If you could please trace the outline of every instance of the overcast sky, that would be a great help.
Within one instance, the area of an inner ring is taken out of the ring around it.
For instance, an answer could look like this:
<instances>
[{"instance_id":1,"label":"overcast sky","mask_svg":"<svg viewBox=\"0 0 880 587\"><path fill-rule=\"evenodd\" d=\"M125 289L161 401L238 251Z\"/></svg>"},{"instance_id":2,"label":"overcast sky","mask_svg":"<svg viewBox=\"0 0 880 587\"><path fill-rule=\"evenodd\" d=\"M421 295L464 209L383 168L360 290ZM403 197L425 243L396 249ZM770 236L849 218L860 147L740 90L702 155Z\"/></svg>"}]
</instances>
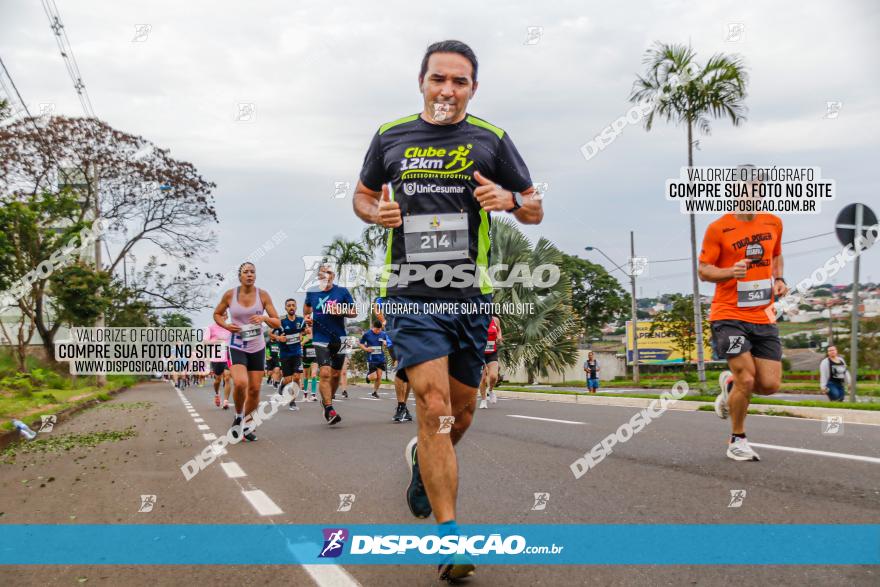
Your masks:
<instances>
[{"instance_id":1,"label":"overcast sky","mask_svg":"<svg viewBox=\"0 0 880 587\"><path fill-rule=\"evenodd\" d=\"M663 183L687 163L685 129L661 123L650 132L631 125L608 147L587 162L579 148L629 108L627 97L645 51L655 41L692 44L701 62L716 52L741 54L749 70L748 121L737 129L725 120L714 121L711 135L701 137L694 164L725 166L748 162L764 165L821 167L824 177L836 179L839 197L816 216L784 216L786 241L831 231L837 211L850 202L865 202L880 211L877 176L880 135L877 64L880 9L875 2L598 2L423 4L407 2L259 2L149 1L125 2L56 0L96 114L119 130L139 134L191 162L217 186L219 250L205 261L205 270L226 272L280 229L289 237L258 264L258 283L279 300L292 295L303 280L302 255L314 255L337 234L356 239L364 225L351 212L351 197L333 198L336 182L355 182L369 141L380 124L421 110L416 77L425 46L452 37L472 45L480 61L479 88L468 110L508 131L537 181L549 183L543 224L523 229L533 240L545 235L565 251L611 266L583 246L596 245L621 264L629 255L629 230L636 230L636 252L652 261L689 256L687 218L663 197ZM0 4L0 53L30 109L51 102L57 114L83 114L39 1L3 0ZM840 248L832 235L785 246L787 281L798 281ZM640 281L639 296L690 290L689 262L653 263ZM863 280L880 280L880 246L863 258ZM253 121L236 121L240 102L255 105ZM542 27L537 43L527 43L528 27ZM836 117L827 116L827 102L843 103ZM850 283L853 273L847 268L831 282ZM711 218L698 215L698 239ZM211 319L207 310L196 317L200 323Z\"/></svg>"}]
</instances>

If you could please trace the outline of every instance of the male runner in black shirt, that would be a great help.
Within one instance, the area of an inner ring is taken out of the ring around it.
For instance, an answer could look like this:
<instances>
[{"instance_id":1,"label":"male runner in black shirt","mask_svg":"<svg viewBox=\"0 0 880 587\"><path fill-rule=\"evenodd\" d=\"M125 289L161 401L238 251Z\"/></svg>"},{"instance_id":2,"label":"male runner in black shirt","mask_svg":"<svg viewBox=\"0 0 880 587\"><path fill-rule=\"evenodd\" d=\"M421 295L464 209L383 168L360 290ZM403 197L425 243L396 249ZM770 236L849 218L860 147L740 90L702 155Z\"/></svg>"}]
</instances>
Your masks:
<instances>
[{"instance_id":1,"label":"male runner in black shirt","mask_svg":"<svg viewBox=\"0 0 880 587\"><path fill-rule=\"evenodd\" d=\"M492 286L488 277L491 212L510 212L522 223L537 224L544 218L541 202L536 194L527 168L506 131L466 113L467 107L477 88L477 58L469 46L455 40L432 44L424 55L418 79L423 99L423 111L382 125L372 140L364 162L354 200L354 211L362 220L389 228L386 262L380 293L386 299L384 307L389 333L397 350L398 368L411 383L416 396L419 434L407 447L406 457L412 473L407 495L408 506L417 518L431 515L451 533L456 533L455 511L458 483L458 468L454 448L472 421L491 311ZM472 563L440 565L440 578L455 579L473 573ZM452 309L436 311L439 302L447 302Z\"/></svg>"}]
</instances>

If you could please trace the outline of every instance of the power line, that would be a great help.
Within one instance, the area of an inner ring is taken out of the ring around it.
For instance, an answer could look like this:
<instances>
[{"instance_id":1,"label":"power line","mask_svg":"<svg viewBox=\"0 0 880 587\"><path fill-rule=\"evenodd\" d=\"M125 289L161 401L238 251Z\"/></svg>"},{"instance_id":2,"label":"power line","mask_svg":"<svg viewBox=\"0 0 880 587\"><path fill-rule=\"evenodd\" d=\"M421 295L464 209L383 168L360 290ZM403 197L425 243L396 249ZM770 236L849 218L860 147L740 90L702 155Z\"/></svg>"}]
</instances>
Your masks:
<instances>
[{"instance_id":1,"label":"power line","mask_svg":"<svg viewBox=\"0 0 880 587\"><path fill-rule=\"evenodd\" d=\"M817 238L830 235L835 233L831 231L797 239L787 241L783 241L782 244L790 244L800 242ZM690 261L690 257L683 258L669 259L654 260L650 261L651 264L677 262Z\"/></svg>"},{"instance_id":2,"label":"power line","mask_svg":"<svg viewBox=\"0 0 880 587\"><path fill-rule=\"evenodd\" d=\"M42 0L42 4L52 30L55 36L60 53L65 62L66 67L85 113L89 117L96 117L90 99L86 89L67 34L54 0Z\"/></svg>"},{"instance_id":3,"label":"power line","mask_svg":"<svg viewBox=\"0 0 880 587\"><path fill-rule=\"evenodd\" d=\"M9 97L13 99L13 95L8 90L4 81L4 76L11 86L19 105L24 111L27 116L27 120L31 123L36 133L38 139L45 149L47 157L53 161L57 166L58 163L51 148L44 138L40 128L31 114L3 60L0 57L0 66L4 75L0 77L0 83Z\"/></svg>"}]
</instances>

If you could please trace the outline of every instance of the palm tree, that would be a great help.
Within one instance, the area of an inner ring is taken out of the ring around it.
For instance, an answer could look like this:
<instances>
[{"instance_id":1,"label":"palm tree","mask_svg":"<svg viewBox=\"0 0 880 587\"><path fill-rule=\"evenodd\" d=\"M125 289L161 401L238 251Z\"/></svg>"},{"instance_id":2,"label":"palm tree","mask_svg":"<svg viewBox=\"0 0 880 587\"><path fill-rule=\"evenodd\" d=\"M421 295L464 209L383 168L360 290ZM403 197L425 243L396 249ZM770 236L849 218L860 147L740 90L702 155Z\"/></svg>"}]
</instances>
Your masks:
<instances>
[{"instance_id":1,"label":"palm tree","mask_svg":"<svg viewBox=\"0 0 880 587\"><path fill-rule=\"evenodd\" d=\"M501 362L509 369L522 364L528 373L529 382L533 382L538 374L546 377L551 369L560 373L575 361L577 356L577 344L576 337L579 321L573 318L571 302L571 280L562 274L556 283L542 288L516 283L509 287L496 287L493 302L500 304L509 302L534 304L534 313L505 313L500 315L505 344L500 347ZM491 253L492 265L506 264L509 268L495 272L495 282L502 283L510 277L510 273L519 274L511 268L518 263L525 263L531 272L540 265L553 265L561 268L564 254L545 238L541 238L534 247L511 220L493 220Z\"/></svg>"},{"instance_id":2,"label":"palm tree","mask_svg":"<svg viewBox=\"0 0 880 587\"><path fill-rule=\"evenodd\" d=\"M689 46L657 43L644 56L643 62L646 66L645 77L637 76L629 101L636 103L650 103L650 109L645 119L645 129L650 132L656 117L687 126L688 167L693 167L694 126L705 135L710 133L710 118L728 118L735 127L745 120L745 104L747 75L743 61L737 56L713 55L703 67L696 62L696 54ZM697 250L694 213L689 214L690 228L694 323L696 328L698 372L700 381L705 382L702 317L697 268Z\"/></svg>"},{"instance_id":3,"label":"palm tree","mask_svg":"<svg viewBox=\"0 0 880 587\"><path fill-rule=\"evenodd\" d=\"M336 265L338 274L338 280L341 285L347 285L350 279L355 279L355 283L350 289L354 297L370 299L370 294L368 280L358 278L367 272L373 257L372 252L367 249L363 243L355 240L348 240L338 235L323 249L322 254Z\"/></svg>"},{"instance_id":4,"label":"palm tree","mask_svg":"<svg viewBox=\"0 0 880 587\"><path fill-rule=\"evenodd\" d=\"M377 252L384 252L387 241L387 229L381 225L371 224L364 228L361 235L361 242L365 248L369 251L372 256L375 256Z\"/></svg>"}]
</instances>

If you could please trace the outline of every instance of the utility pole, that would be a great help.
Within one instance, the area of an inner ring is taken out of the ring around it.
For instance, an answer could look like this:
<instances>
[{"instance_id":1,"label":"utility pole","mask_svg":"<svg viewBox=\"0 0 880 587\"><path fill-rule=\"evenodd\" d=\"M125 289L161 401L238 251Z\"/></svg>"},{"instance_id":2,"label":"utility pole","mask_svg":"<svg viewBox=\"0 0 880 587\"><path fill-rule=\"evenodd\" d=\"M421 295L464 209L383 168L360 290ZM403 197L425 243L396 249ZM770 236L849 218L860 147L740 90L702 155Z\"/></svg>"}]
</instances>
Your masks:
<instances>
[{"instance_id":1,"label":"utility pole","mask_svg":"<svg viewBox=\"0 0 880 587\"><path fill-rule=\"evenodd\" d=\"M858 343L859 321L859 295L860 261L861 255L857 254L854 263L854 277L852 291L851 334L851 354L850 361L851 375L850 398L850 402L856 402L858 374ZM861 242L863 223L863 217L864 207L860 204L856 204L855 213L855 230L856 240L854 241L856 253L861 253Z\"/></svg>"},{"instance_id":2,"label":"utility pole","mask_svg":"<svg viewBox=\"0 0 880 587\"><path fill-rule=\"evenodd\" d=\"M93 188L95 217L94 221L97 222L101 216L100 210L99 187L99 182L97 168L93 163L91 167L94 181ZM95 246L95 267L96 271L101 271L102 267L102 253L101 249L103 240L101 232L99 229L96 233ZM106 373L100 373L96 375L96 384L100 387L105 387L107 383ZM95 320L95 328L103 328L105 325L105 317L102 311Z\"/></svg>"},{"instance_id":3,"label":"utility pole","mask_svg":"<svg viewBox=\"0 0 880 587\"><path fill-rule=\"evenodd\" d=\"M636 297L636 280L635 261L634 238L634 231L630 231L631 243L630 277L631 285L631 318L633 337L633 380L635 385L639 385L640 381L639 365L638 334L637 302Z\"/></svg>"}]
</instances>

